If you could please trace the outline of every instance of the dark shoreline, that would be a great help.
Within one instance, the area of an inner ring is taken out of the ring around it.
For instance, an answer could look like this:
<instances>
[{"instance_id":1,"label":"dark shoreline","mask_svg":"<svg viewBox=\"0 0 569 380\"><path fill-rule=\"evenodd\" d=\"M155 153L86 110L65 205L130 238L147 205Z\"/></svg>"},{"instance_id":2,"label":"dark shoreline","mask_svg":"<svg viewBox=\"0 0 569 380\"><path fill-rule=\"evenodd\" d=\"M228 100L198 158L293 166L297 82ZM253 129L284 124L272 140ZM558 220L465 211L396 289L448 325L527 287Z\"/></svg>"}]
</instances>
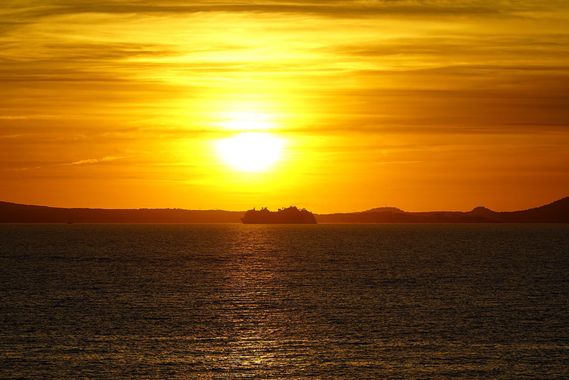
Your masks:
<instances>
[{"instance_id":1,"label":"dark shoreline","mask_svg":"<svg viewBox=\"0 0 569 380\"><path fill-rule=\"evenodd\" d=\"M0 223L27 223L92 224L197 224L222 223L241 223L246 213L242 211L163 209L107 209L61 208L42 206L33 206L4 202L0 202ZM409 212L391 208L349 213L314 214L315 221L320 224L405 224L409 223L426 224L434 223L453 224L500 223L569 223L569 196L562 199L543 206L521 211L499 212L480 207L464 212L455 211ZM287 221L276 219L256 221L252 224L306 224L303 219Z\"/></svg>"}]
</instances>

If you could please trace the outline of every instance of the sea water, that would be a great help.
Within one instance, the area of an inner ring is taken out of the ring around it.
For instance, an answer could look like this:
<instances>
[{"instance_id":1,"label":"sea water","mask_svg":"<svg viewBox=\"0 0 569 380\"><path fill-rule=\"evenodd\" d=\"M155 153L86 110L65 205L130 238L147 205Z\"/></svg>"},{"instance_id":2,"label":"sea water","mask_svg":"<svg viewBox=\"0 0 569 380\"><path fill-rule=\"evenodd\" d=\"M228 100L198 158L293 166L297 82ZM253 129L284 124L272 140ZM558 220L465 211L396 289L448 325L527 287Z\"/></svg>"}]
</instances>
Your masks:
<instances>
[{"instance_id":1,"label":"sea water","mask_svg":"<svg viewBox=\"0 0 569 380\"><path fill-rule=\"evenodd\" d=\"M569 378L569 225L230 225L221 225L0 225L0 378L309 378L490 378Z\"/></svg>"}]
</instances>

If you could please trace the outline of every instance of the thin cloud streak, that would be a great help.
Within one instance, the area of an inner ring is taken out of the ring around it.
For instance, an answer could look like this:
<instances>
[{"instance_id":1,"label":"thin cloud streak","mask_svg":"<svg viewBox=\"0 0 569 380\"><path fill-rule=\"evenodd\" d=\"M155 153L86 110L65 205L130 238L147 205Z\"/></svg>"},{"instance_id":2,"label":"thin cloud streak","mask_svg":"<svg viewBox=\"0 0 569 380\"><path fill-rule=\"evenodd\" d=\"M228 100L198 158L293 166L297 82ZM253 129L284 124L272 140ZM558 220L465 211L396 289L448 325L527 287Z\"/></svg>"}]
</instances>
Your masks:
<instances>
[{"instance_id":1,"label":"thin cloud streak","mask_svg":"<svg viewBox=\"0 0 569 380\"><path fill-rule=\"evenodd\" d=\"M562 7L565 3L559 0L551 0L546 7L540 1L497 1L481 0L477 1L465 0L448 1L440 0L415 1L411 0L343 1L261 1L253 3L249 1L196 1L189 5L186 1L170 2L166 4L150 0L134 1L123 0L115 1L111 0L94 2L80 0L47 0L39 7L35 1L12 1L12 11L6 14L24 18L44 17L69 14L92 13L123 14L188 14L208 12L220 12L229 13L238 12L299 14L316 15L330 17L375 17L385 15L396 15L400 17L433 16L498 15L502 16L515 13L549 9L553 6Z\"/></svg>"},{"instance_id":2,"label":"thin cloud streak","mask_svg":"<svg viewBox=\"0 0 569 380\"><path fill-rule=\"evenodd\" d=\"M106 157L91 159L84 159L62 164L62 165L67 166L89 165L104 163L115 161L119 160L124 158L125 157L115 156L106 156Z\"/></svg>"}]
</instances>

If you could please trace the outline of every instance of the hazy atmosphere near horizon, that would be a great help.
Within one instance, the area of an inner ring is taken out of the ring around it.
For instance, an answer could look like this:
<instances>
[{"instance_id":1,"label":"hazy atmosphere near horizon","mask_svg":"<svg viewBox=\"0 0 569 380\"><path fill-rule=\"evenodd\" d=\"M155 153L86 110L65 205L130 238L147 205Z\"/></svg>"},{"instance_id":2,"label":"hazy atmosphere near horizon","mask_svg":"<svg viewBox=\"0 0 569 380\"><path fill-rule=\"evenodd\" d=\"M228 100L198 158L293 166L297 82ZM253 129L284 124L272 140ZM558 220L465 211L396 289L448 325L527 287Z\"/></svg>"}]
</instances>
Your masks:
<instances>
[{"instance_id":1,"label":"hazy atmosphere near horizon","mask_svg":"<svg viewBox=\"0 0 569 380\"><path fill-rule=\"evenodd\" d=\"M51 0L4 0L0 6L0 82L3 94L0 104L0 200L52 206L122 208L155 207L243 210L255 206L278 207L295 203L317 212L353 211L388 205L408 210L467 210L482 204L494 210L524 209L553 201L569 194L569 2L562 0L541 1L473 0L249 1Z\"/></svg>"}]
</instances>

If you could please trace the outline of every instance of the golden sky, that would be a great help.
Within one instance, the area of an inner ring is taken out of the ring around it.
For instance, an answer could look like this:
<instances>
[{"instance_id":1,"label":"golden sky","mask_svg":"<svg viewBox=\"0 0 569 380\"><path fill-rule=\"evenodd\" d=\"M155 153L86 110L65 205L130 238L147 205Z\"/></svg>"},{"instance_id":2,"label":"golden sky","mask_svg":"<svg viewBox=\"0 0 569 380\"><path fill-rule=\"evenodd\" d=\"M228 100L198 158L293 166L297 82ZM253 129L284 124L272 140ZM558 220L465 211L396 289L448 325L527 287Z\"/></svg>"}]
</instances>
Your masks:
<instances>
[{"instance_id":1,"label":"golden sky","mask_svg":"<svg viewBox=\"0 0 569 380\"><path fill-rule=\"evenodd\" d=\"M215 0L3 0L0 4L0 200L68 207L167 207L242 210L257 206L279 207L294 204L319 212L360 210L392 204L407 210L469 209L481 204L499 210L526 208L569 195L569 0L362 0L358 1L318 0L229 1ZM242 171L229 161L236 159L228 145L246 139L256 154L251 164L261 163L262 171Z\"/></svg>"}]
</instances>

